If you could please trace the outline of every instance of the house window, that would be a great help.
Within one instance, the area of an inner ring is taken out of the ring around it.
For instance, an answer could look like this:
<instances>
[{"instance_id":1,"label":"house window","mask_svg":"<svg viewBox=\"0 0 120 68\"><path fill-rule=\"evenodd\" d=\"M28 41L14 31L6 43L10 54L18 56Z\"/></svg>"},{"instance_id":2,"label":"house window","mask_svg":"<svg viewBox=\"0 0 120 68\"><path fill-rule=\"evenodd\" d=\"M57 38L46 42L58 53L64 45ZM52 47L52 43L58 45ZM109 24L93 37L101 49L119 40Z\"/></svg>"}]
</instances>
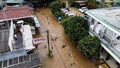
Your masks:
<instances>
[{"instance_id":1,"label":"house window","mask_svg":"<svg viewBox=\"0 0 120 68\"><path fill-rule=\"evenodd\" d=\"M111 43L112 40L113 32L107 28L103 37L108 43Z\"/></svg>"},{"instance_id":2,"label":"house window","mask_svg":"<svg viewBox=\"0 0 120 68\"><path fill-rule=\"evenodd\" d=\"M118 36L117 39L120 40L120 36Z\"/></svg>"},{"instance_id":3,"label":"house window","mask_svg":"<svg viewBox=\"0 0 120 68\"><path fill-rule=\"evenodd\" d=\"M89 16L87 15L84 16L86 17L84 18L89 19Z\"/></svg>"},{"instance_id":4,"label":"house window","mask_svg":"<svg viewBox=\"0 0 120 68\"><path fill-rule=\"evenodd\" d=\"M120 36L117 36L117 37L114 42L113 44L116 45L120 44Z\"/></svg>"},{"instance_id":5,"label":"house window","mask_svg":"<svg viewBox=\"0 0 120 68\"><path fill-rule=\"evenodd\" d=\"M90 24L90 25L94 25L94 19L92 17Z\"/></svg>"}]
</instances>

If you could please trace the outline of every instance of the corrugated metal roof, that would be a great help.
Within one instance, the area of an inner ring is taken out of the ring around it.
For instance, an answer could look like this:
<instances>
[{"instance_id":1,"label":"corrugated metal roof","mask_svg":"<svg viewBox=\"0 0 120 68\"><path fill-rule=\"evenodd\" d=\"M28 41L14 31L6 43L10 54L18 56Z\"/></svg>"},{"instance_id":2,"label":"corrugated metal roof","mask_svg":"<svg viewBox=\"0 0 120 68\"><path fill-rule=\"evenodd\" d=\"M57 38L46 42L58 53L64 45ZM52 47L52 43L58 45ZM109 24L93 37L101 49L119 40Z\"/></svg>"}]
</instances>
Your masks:
<instances>
[{"instance_id":1,"label":"corrugated metal roof","mask_svg":"<svg viewBox=\"0 0 120 68\"><path fill-rule=\"evenodd\" d=\"M98 9L88 10L87 13L88 11L91 15L95 15L93 16L98 18L102 21L106 22L108 24L113 25L110 27L114 27L113 26L119 30L120 28L119 24L120 25L119 21L120 23L120 7L114 7L110 8L104 8Z\"/></svg>"},{"instance_id":2,"label":"corrugated metal roof","mask_svg":"<svg viewBox=\"0 0 120 68\"><path fill-rule=\"evenodd\" d=\"M7 19L16 18L28 16L34 15L33 8L27 7L29 6L20 6L16 7L6 7L2 10L0 12L0 20Z\"/></svg>"},{"instance_id":3,"label":"corrugated metal roof","mask_svg":"<svg viewBox=\"0 0 120 68\"><path fill-rule=\"evenodd\" d=\"M39 53L32 53L32 54L21 56L14 58L6 60L0 62L0 68L38 68L36 67L41 66L41 61L39 55ZM2 66L2 64L3 64L3 65Z\"/></svg>"}]
</instances>

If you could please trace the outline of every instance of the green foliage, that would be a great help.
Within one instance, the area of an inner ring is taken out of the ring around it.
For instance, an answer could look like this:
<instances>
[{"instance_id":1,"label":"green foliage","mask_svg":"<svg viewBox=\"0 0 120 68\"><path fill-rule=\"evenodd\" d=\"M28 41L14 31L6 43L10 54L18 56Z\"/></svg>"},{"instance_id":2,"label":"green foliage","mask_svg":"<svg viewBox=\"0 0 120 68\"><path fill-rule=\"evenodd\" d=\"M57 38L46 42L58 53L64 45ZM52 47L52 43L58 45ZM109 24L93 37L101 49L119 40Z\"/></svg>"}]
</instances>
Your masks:
<instances>
[{"instance_id":1,"label":"green foliage","mask_svg":"<svg viewBox=\"0 0 120 68\"><path fill-rule=\"evenodd\" d=\"M99 41L98 37L89 35L88 36L80 40L77 47L79 51L85 55L87 55L87 57L91 58L98 55L99 54L98 51L99 53L100 43L100 39Z\"/></svg>"},{"instance_id":2,"label":"green foliage","mask_svg":"<svg viewBox=\"0 0 120 68\"><path fill-rule=\"evenodd\" d=\"M62 24L64 28L65 33L67 34L72 42L78 43L78 46L77 47L79 51L85 55L90 58L94 57L98 57L99 53L100 44L100 40L96 37L94 36L90 36L88 32L89 31L89 27L88 22L87 20L81 17L76 16L74 17L65 17L63 21L62 20Z\"/></svg>"},{"instance_id":3,"label":"green foliage","mask_svg":"<svg viewBox=\"0 0 120 68\"><path fill-rule=\"evenodd\" d=\"M51 50L48 50L48 54L46 54L50 57L54 56L53 55Z\"/></svg>"},{"instance_id":4,"label":"green foliage","mask_svg":"<svg viewBox=\"0 0 120 68\"><path fill-rule=\"evenodd\" d=\"M72 5L73 4L75 0L69 0L69 4Z\"/></svg>"},{"instance_id":5,"label":"green foliage","mask_svg":"<svg viewBox=\"0 0 120 68\"><path fill-rule=\"evenodd\" d=\"M62 2L62 8L65 8L66 4L67 3Z\"/></svg>"},{"instance_id":6,"label":"green foliage","mask_svg":"<svg viewBox=\"0 0 120 68\"><path fill-rule=\"evenodd\" d=\"M51 10L53 14L56 18L61 17L63 15L61 11L61 7L62 7L60 0L59 2L57 1L55 1L51 3L50 6Z\"/></svg>"},{"instance_id":7,"label":"green foliage","mask_svg":"<svg viewBox=\"0 0 120 68\"><path fill-rule=\"evenodd\" d=\"M58 11L60 11L61 6L61 2L59 2L55 1L51 3L50 6L51 10Z\"/></svg>"},{"instance_id":8,"label":"green foliage","mask_svg":"<svg viewBox=\"0 0 120 68\"><path fill-rule=\"evenodd\" d=\"M106 8L110 7L110 5L106 4L99 4L98 7L101 8Z\"/></svg>"},{"instance_id":9,"label":"green foliage","mask_svg":"<svg viewBox=\"0 0 120 68\"><path fill-rule=\"evenodd\" d=\"M88 35L89 25L88 26L88 21L81 17L76 16L74 17L69 17L63 20L62 22L65 32L69 37L71 41L76 42L77 42L81 39L87 35Z\"/></svg>"},{"instance_id":10,"label":"green foliage","mask_svg":"<svg viewBox=\"0 0 120 68\"><path fill-rule=\"evenodd\" d=\"M74 2L72 6L73 6L78 9L82 7L83 6L81 6L78 4Z\"/></svg>"},{"instance_id":11,"label":"green foliage","mask_svg":"<svg viewBox=\"0 0 120 68\"><path fill-rule=\"evenodd\" d=\"M87 8L90 9L94 9L98 7L98 4L96 0L83 0L87 2Z\"/></svg>"},{"instance_id":12,"label":"green foliage","mask_svg":"<svg viewBox=\"0 0 120 68\"><path fill-rule=\"evenodd\" d=\"M92 3L88 3L87 6L88 9L93 9L97 8L97 5Z\"/></svg>"},{"instance_id":13,"label":"green foliage","mask_svg":"<svg viewBox=\"0 0 120 68\"><path fill-rule=\"evenodd\" d=\"M39 7L47 6L52 2L56 0L24 0L25 2L30 3L32 4L34 8Z\"/></svg>"},{"instance_id":14,"label":"green foliage","mask_svg":"<svg viewBox=\"0 0 120 68\"><path fill-rule=\"evenodd\" d=\"M60 11L56 11L55 13L54 11L54 14L56 18L61 17L61 13L62 14Z\"/></svg>"}]
</instances>

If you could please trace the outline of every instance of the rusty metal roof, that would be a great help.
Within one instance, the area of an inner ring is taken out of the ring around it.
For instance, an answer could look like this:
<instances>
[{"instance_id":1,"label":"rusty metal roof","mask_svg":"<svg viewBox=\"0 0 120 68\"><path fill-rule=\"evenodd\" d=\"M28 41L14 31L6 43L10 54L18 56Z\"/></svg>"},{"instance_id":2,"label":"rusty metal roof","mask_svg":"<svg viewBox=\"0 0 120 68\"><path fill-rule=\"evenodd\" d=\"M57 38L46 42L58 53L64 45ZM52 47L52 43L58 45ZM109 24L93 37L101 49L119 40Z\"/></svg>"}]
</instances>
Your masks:
<instances>
[{"instance_id":1,"label":"rusty metal roof","mask_svg":"<svg viewBox=\"0 0 120 68\"><path fill-rule=\"evenodd\" d=\"M7 19L16 18L23 17L27 16L34 15L33 8L31 8L27 6L13 6L15 7L12 6L10 7L6 7L2 10L0 12L0 20Z\"/></svg>"}]
</instances>

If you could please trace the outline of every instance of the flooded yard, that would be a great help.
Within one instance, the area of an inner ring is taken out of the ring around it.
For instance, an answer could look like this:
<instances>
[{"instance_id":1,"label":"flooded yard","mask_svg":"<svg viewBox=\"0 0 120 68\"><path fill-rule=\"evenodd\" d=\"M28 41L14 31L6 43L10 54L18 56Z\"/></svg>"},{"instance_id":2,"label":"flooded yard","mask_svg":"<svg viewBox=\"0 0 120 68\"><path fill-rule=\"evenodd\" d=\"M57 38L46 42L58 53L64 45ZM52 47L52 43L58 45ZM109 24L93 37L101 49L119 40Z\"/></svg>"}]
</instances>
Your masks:
<instances>
[{"instance_id":1,"label":"flooded yard","mask_svg":"<svg viewBox=\"0 0 120 68\"><path fill-rule=\"evenodd\" d=\"M44 31L49 30L50 34L50 46L52 50L53 54L53 57L47 57L47 51L48 53L47 44L47 40L40 44L39 45L37 50L40 54L41 59L42 57L41 61L42 59L43 68L97 68L93 62L85 57L78 51L76 47L69 39L64 32L63 26L61 25L60 24L55 18L52 14L49 8L45 8L43 9L39 9L39 13L37 10L36 12L36 16L38 17L41 27L41 32L43 36L46 36L46 32ZM55 41L51 40L51 37L54 36L58 38Z\"/></svg>"}]
</instances>

